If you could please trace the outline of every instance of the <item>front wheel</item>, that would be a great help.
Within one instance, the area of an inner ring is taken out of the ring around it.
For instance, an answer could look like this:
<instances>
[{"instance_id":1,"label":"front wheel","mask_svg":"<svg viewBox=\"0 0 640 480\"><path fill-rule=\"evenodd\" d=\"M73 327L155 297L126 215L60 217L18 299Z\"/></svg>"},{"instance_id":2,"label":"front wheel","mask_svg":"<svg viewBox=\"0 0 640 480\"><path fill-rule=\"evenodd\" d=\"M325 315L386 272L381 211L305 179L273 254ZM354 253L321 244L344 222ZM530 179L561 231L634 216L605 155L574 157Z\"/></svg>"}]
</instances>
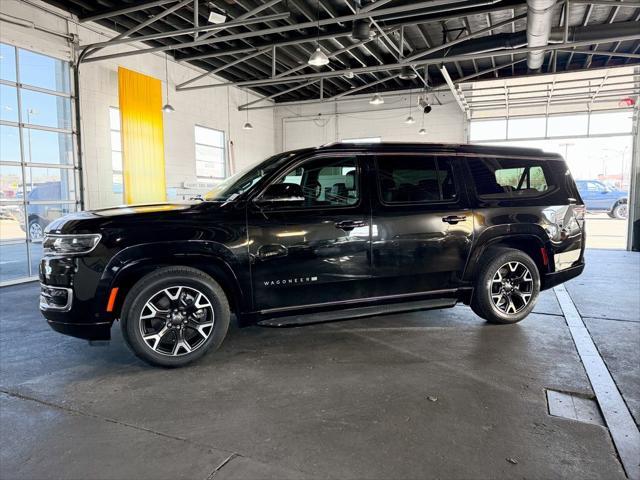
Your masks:
<instances>
[{"instance_id":1,"label":"front wheel","mask_svg":"<svg viewBox=\"0 0 640 480\"><path fill-rule=\"evenodd\" d=\"M147 275L137 282L127 296L122 311L122 330L124 338L131 349L138 357L152 365L167 367L180 367L199 359L211 348L218 349L228 330L230 313L227 299L221 287L210 277L199 270L187 267L165 267Z\"/></svg>"},{"instance_id":2,"label":"front wheel","mask_svg":"<svg viewBox=\"0 0 640 480\"><path fill-rule=\"evenodd\" d=\"M612 209L611 214L612 218L620 219L626 219L628 216L628 205L625 203L619 203Z\"/></svg>"},{"instance_id":3,"label":"front wheel","mask_svg":"<svg viewBox=\"0 0 640 480\"><path fill-rule=\"evenodd\" d=\"M477 277L471 305L474 312L491 323L507 324L516 323L525 318L533 309L540 290L540 277L538 269L534 261L525 253L519 250L507 248L498 248L489 252L484 266Z\"/></svg>"}]
</instances>

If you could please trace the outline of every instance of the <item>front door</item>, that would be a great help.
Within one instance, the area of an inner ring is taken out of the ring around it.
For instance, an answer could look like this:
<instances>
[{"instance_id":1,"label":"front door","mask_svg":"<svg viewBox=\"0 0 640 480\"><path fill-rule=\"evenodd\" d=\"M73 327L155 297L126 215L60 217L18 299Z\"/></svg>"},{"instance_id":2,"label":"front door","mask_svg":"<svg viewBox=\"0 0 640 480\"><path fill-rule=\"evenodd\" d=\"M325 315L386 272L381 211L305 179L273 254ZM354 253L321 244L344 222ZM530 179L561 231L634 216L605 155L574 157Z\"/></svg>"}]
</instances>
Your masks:
<instances>
[{"instance_id":1,"label":"front door","mask_svg":"<svg viewBox=\"0 0 640 480\"><path fill-rule=\"evenodd\" d=\"M375 289L374 294L379 296L412 294L452 289L459 286L470 251L473 232L473 216L461 183L461 169L457 159L443 155L411 154L381 154L376 157L377 171L377 194L372 196L372 253Z\"/></svg>"},{"instance_id":2,"label":"front door","mask_svg":"<svg viewBox=\"0 0 640 480\"><path fill-rule=\"evenodd\" d=\"M254 306L255 310L264 311L369 297L368 284L370 276L370 212L363 166L356 155L325 154L296 163L262 192L248 208L248 227Z\"/></svg>"}]
</instances>

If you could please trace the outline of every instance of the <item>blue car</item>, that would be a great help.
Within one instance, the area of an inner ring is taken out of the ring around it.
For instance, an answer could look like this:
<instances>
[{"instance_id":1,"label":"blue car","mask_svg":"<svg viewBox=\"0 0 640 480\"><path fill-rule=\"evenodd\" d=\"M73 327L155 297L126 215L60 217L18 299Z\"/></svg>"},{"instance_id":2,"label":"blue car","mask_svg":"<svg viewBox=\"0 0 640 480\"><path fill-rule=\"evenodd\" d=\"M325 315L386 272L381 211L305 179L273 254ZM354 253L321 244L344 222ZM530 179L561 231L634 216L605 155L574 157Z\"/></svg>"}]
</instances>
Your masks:
<instances>
[{"instance_id":1,"label":"blue car","mask_svg":"<svg viewBox=\"0 0 640 480\"><path fill-rule=\"evenodd\" d=\"M628 215L628 193L608 186L598 180L577 180L576 183L581 197L584 202L587 211L594 211L607 212L610 217L620 219L626 219Z\"/></svg>"}]
</instances>

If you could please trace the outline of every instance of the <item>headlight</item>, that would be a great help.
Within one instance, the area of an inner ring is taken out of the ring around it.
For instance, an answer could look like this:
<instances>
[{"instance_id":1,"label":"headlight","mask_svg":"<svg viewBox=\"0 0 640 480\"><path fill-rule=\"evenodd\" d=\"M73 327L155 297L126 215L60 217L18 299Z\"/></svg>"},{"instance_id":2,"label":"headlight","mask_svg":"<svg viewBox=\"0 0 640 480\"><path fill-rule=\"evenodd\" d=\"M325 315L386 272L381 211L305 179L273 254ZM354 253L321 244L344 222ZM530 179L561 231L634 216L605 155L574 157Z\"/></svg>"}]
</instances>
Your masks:
<instances>
[{"instance_id":1,"label":"headlight","mask_svg":"<svg viewBox=\"0 0 640 480\"><path fill-rule=\"evenodd\" d=\"M43 241L44 255L77 255L86 254L92 251L99 242L101 238L101 234L81 234L77 235L46 235Z\"/></svg>"}]
</instances>

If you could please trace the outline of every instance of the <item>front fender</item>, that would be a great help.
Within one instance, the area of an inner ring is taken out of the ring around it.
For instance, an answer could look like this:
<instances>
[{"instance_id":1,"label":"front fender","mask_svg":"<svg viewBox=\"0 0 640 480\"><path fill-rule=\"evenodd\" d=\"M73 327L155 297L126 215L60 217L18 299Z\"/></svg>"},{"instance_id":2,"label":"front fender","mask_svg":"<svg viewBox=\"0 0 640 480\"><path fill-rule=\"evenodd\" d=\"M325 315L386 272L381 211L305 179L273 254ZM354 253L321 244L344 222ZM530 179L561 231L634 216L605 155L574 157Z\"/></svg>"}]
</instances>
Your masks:
<instances>
[{"instance_id":1,"label":"front fender","mask_svg":"<svg viewBox=\"0 0 640 480\"><path fill-rule=\"evenodd\" d=\"M177 265L189 266L199 269L213 277L224 289L234 310L243 311L250 309L247 303L251 297L243 286L248 284L248 256L234 251L225 245L216 242L194 240L196 241L173 241L148 243L131 246L120 251L109 261L100 280L101 291L110 292L114 287L119 289L113 311L114 317L118 316L128 290L138 279L156 269L164 266Z\"/></svg>"}]
</instances>

